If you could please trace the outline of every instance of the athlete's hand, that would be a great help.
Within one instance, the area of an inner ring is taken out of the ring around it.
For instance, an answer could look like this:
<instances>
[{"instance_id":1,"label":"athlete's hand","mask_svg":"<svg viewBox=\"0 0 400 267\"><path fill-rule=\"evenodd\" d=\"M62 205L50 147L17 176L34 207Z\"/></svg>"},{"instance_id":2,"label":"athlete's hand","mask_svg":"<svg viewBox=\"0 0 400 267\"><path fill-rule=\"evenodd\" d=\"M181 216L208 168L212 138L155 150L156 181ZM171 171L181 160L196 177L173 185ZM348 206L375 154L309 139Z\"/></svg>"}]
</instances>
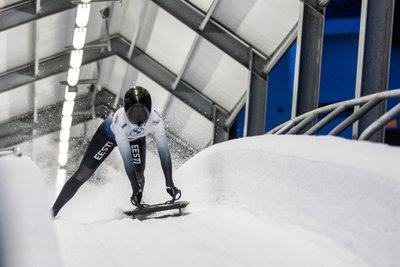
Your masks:
<instances>
[{"instance_id":1,"label":"athlete's hand","mask_svg":"<svg viewBox=\"0 0 400 267\"><path fill-rule=\"evenodd\" d=\"M140 204L142 197L142 191L140 190L138 191L133 193L130 199L131 203L135 206L139 208L142 208L142 205Z\"/></svg>"},{"instance_id":2,"label":"athlete's hand","mask_svg":"<svg viewBox=\"0 0 400 267\"><path fill-rule=\"evenodd\" d=\"M179 200L181 197L181 189L180 191L177 187L173 186L167 186L167 187L166 191L171 195L172 199L171 201L174 202L175 200Z\"/></svg>"}]
</instances>

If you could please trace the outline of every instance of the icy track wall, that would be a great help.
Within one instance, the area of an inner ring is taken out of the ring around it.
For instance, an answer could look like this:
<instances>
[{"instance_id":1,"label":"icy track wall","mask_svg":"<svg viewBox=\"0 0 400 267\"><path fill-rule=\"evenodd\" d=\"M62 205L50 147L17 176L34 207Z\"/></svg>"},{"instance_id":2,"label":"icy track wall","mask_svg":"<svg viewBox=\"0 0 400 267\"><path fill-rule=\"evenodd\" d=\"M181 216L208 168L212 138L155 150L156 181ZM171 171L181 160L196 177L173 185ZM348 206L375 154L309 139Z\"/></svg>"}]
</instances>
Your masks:
<instances>
[{"instance_id":1,"label":"icy track wall","mask_svg":"<svg viewBox=\"0 0 400 267\"><path fill-rule=\"evenodd\" d=\"M47 199L47 192L41 175L38 169L32 161L27 157L11 156L0 157L0 263L0 267L48 267L61 266L56 238L51 220L49 203Z\"/></svg>"},{"instance_id":2,"label":"icy track wall","mask_svg":"<svg viewBox=\"0 0 400 267\"><path fill-rule=\"evenodd\" d=\"M201 152L179 169L176 175L185 195L190 197L192 211L206 210L213 206L239 209L267 221L271 220L292 228L326 237L334 245L350 252L369 266L397 266L400 261L400 173L400 149L381 144L355 141L332 137L292 136L262 136L231 141L214 146Z\"/></svg>"}]
</instances>

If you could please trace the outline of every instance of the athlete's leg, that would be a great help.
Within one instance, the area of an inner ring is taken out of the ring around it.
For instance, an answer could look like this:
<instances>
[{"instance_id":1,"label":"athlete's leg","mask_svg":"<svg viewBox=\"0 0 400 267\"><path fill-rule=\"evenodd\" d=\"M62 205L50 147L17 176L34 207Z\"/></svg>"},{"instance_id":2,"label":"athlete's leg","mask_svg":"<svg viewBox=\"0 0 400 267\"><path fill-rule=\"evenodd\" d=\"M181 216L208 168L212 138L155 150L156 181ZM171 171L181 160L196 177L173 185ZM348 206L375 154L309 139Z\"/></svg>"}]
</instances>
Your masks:
<instances>
[{"instance_id":1,"label":"athlete's leg","mask_svg":"<svg viewBox=\"0 0 400 267\"><path fill-rule=\"evenodd\" d=\"M146 159L146 141L145 137L144 137L131 142L130 143L133 161L134 162L137 175L138 182L143 192L144 187L145 183L145 179L144 175Z\"/></svg>"},{"instance_id":2,"label":"athlete's leg","mask_svg":"<svg viewBox=\"0 0 400 267\"><path fill-rule=\"evenodd\" d=\"M116 142L105 133L105 130L107 126L107 121L104 121L99 127L90 142L79 167L77 170L64 185L59 195L52 208L54 218L58 214L59 210L72 198L81 186L84 183L91 177L94 172L100 165L108 156L116 145Z\"/></svg>"}]
</instances>

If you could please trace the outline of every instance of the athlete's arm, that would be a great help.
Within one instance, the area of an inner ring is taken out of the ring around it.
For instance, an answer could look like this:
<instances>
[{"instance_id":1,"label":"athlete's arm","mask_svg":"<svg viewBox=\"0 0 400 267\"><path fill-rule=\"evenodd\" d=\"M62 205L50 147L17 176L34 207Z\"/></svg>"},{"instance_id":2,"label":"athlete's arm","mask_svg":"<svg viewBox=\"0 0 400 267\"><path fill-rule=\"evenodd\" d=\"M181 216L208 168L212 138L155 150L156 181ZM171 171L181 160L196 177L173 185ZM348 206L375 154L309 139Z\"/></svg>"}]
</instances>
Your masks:
<instances>
[{"instance_id":1,"label":"athlete's arm","mask_svg":"<svg viewBox=\"0 0 400 267\"><path fill-rule=\"evenodd\" d=\"M116 120L118 121L118 119L117 114L115 114L113 120L112 129L114 133L118 148L123 160L125 170L130 181L132 189L134 193L134 194L138 192L140 187L138 184L137 179L136 170L134 165L130 146L129 141L126 134L123 130L118 124L118 122L116 124Z\"/></svg>"},{"instance_id":2,"label":"athlete's arm","mask_svg":"<svg viewBox=\"0 0 400 267\"><path fill-rule=\"evenodd\" d=\"M172 164L170 152L168 145L167 138L166 136L163 122L160 120L153 134L156 144L160 159L167 187L174 187L174 185L172 177Z\"/></svg>"}]
</instances>

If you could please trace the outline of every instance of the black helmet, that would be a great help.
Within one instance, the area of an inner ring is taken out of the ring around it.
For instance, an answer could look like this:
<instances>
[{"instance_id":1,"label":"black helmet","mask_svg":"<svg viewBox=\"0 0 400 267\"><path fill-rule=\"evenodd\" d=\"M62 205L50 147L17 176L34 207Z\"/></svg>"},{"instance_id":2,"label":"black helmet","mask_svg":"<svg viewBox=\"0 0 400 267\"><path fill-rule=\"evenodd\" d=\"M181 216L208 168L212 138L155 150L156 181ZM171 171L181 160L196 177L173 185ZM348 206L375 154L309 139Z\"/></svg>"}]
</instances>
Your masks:
<instances>
[{"instance_id":1,"label":"black helmet","mask_svg":"<svg viewBox=\"0 0 400 267\"><path fill-rule=\"evenodd\" d=\"M131 123L140 125L141 124L146 123L149 118L151 111L152 104L150 95L148 91L144 88L139 86L135 86L130 88L129 88L124 97L124 107L126 114L128 118Z\"/></svg>"}]
</instances>

